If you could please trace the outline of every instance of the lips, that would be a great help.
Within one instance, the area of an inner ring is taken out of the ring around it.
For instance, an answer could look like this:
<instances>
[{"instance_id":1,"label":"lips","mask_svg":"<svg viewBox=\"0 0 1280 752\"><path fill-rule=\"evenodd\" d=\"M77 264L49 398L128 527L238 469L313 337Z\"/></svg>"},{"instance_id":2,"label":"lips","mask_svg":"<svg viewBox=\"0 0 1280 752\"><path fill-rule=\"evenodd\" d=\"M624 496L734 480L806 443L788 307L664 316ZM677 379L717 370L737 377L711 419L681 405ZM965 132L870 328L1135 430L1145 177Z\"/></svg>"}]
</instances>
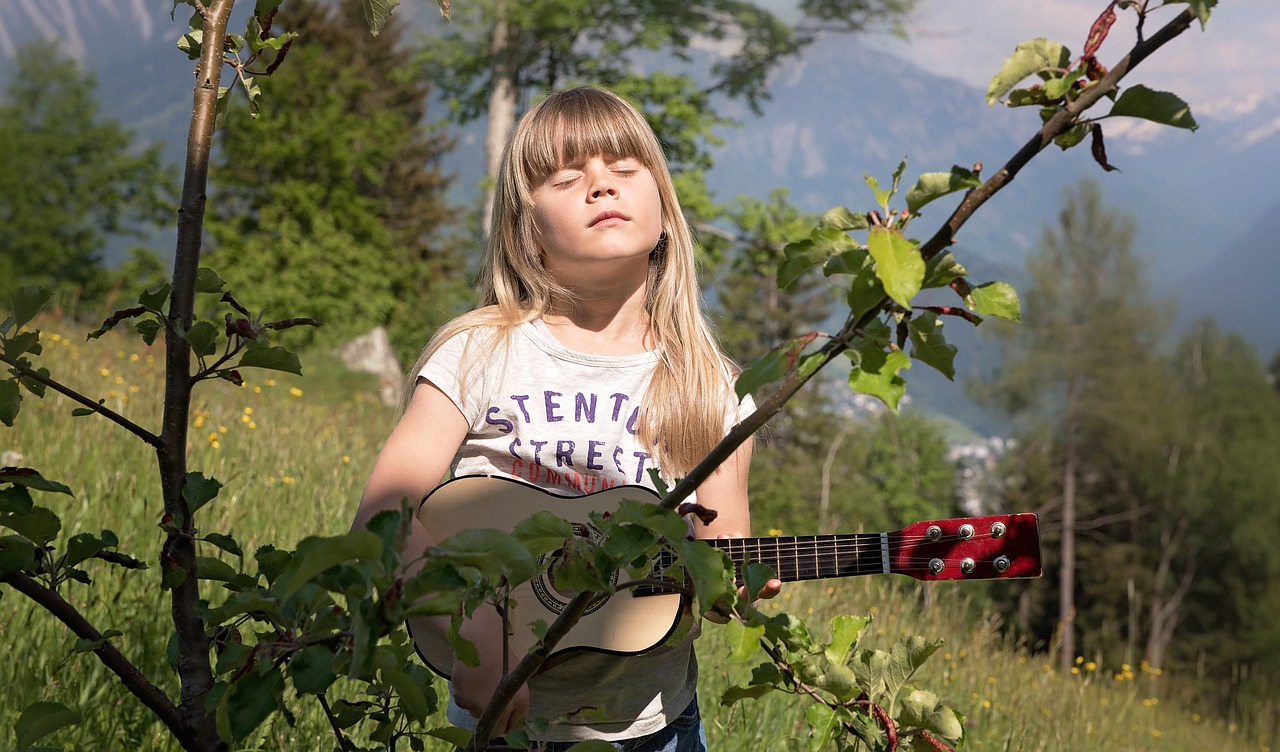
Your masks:
<instances>
[{"instance_id":1,"label":"lips","mask_svg":"<svg viewBox=\"0 0 1280 752\"><path fill-rule=\"evenodd\" d=\"M608 210L599 214L592 219L588 226L591 227L596 225L604 221L612 219L629 220L630 218L626 215L620 212L612 210Z\"/></svg>"}]
</instances>

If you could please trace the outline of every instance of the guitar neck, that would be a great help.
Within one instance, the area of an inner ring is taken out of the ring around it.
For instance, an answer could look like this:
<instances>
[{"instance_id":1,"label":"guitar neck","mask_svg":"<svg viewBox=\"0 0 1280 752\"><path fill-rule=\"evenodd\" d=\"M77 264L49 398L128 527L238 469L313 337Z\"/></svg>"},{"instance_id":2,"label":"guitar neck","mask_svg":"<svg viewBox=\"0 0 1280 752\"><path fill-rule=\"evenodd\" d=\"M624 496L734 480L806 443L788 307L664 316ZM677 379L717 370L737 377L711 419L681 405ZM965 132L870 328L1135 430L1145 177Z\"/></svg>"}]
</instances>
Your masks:
<instances>
[{"instance_id":1,"label":"guitar neck","mask_svg":"<svg viewBox=\"0 0 1280 752\"><path fill-rule=\"evenodd\" d=\"M790 582L890 573L890 533L790 536L707 540L707 542L724 551L738 568L753 562L768 564L777 574L779 580Z\"/></svg>"}]
</instances>

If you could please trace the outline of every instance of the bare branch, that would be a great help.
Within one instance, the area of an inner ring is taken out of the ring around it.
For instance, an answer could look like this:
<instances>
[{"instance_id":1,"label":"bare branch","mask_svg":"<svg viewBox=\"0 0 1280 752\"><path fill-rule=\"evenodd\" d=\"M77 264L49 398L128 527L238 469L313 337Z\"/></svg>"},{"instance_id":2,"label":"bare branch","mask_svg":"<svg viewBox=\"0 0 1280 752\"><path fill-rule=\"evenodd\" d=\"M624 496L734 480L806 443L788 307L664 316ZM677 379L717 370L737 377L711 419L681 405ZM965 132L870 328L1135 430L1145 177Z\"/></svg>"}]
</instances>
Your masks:
<instances>
[{"instance_id":1,"label":"bare branch","mask_svg":"<svg viewBox=\"0 0 1280 752\"><path fill-rule=\"evenodd\" d=\"M109 420L116 423L141 439L154 448L158 448L162 445L159 437L112 410L97 402L7 356L0 354L0 361L10 366L22 376L36 381Z\"/></svg>"},{"instance_id":2,"label":"bare branch","mask_svg":"<svg viewBox=\"0 0 1280 752\"><path fill-rule=\"evenodd\" d=\"M1 581L28 597L55 617L79 637L99 644L93 650L103 664L120 678L122 684L160 719L185 748L194 750L193 730L185 722L178 709L164 692L154 684L108 640L70 603L53 590L44 586L23 572L15 572L0 577Z\"/></svg>"}]
</instances>

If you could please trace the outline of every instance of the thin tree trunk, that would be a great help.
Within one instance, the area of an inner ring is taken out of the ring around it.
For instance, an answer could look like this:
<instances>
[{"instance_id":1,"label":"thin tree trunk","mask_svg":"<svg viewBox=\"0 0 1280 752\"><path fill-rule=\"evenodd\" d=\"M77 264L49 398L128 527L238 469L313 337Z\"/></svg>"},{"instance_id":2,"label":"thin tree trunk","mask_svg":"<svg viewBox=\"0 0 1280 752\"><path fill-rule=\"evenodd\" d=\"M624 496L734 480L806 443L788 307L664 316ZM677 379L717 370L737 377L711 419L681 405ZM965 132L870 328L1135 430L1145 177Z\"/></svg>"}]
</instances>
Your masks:
<instances>
[{"instance_id":1,"label":"thin tree trunk","mask_svg":"<svg viewBox=\"0 0 1280 752\"><path fill-rule=\"evenodd\" d=\"M1074 384L1068 396L1068 404L1063 475L1063 496L1062 531L1059 594L1059 613L1060 667L1064 672L1069 671L1075 654L1075 642L1074 625L1076 612L1074 600L1075 544L1077 464L1074 424L1071 414L1071 404L1074 400Z\"/></svg>"},{"instance_id":2,"label":"thin tree trunk","mask_svg":"<svg viewBox=\"0 0 1280 752\"><path fill-rule=\"evenodd\" d=\"M493 84L488 102L485 147L485 198L482 219L482 229L485 239L493 232L493 211L495 184L502 155L509 134L514 125L516 106L516 72L511 60L510 35L507 12L507 0L498 0L495 11L495 21L491 43L491 58L493 66Z\"/></svg>"},{"instance_id":3,"label":"thin tree trunk","mask_svg":"<svg viewBox=\"0 0 1280 752\"><path fill-rule=\"evenodd\" d=\"M160 448L157 453L166 520L170 526L161 555L160 568L182 578L172 589L171 613L177 638L179 676L181 683L180 711L198 743L184 748L200 752L212 752L226 748L216 732L215 716L205 705L214 684L206 626L199 614L199 593L194 540L197 529L182 497L187 474L187 438L191 392L190 346L176 331L178 321L184 330L191 325L204 219L209 164L227 25L235 0L216 0L204 10L203 52L197 70L181 200L166 343L166 377Z\"/></svg>"}]
</instances>

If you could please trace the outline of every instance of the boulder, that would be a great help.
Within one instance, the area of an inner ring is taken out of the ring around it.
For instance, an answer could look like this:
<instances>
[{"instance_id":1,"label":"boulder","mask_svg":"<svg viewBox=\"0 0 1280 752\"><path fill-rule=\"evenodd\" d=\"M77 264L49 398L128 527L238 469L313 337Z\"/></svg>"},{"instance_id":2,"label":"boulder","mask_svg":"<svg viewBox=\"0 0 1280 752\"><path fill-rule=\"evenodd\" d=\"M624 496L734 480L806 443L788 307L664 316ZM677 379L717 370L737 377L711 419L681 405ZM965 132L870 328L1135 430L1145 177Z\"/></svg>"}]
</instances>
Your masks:
<instances>
[{"instance_id":1,"label":"boulder","mask_svg":"<svg viewBox=\"0 0 1280 752\"><path fill-rule=\"evenodd\" d=\"M384 404L394 406L399 404L401 387L404 373L391 345L385 329L379 325L366 334L351 340L335 350L335 354L345 366L355 371L375 374L379 381L379 395Z\"/></svg>"}]
</instances>

